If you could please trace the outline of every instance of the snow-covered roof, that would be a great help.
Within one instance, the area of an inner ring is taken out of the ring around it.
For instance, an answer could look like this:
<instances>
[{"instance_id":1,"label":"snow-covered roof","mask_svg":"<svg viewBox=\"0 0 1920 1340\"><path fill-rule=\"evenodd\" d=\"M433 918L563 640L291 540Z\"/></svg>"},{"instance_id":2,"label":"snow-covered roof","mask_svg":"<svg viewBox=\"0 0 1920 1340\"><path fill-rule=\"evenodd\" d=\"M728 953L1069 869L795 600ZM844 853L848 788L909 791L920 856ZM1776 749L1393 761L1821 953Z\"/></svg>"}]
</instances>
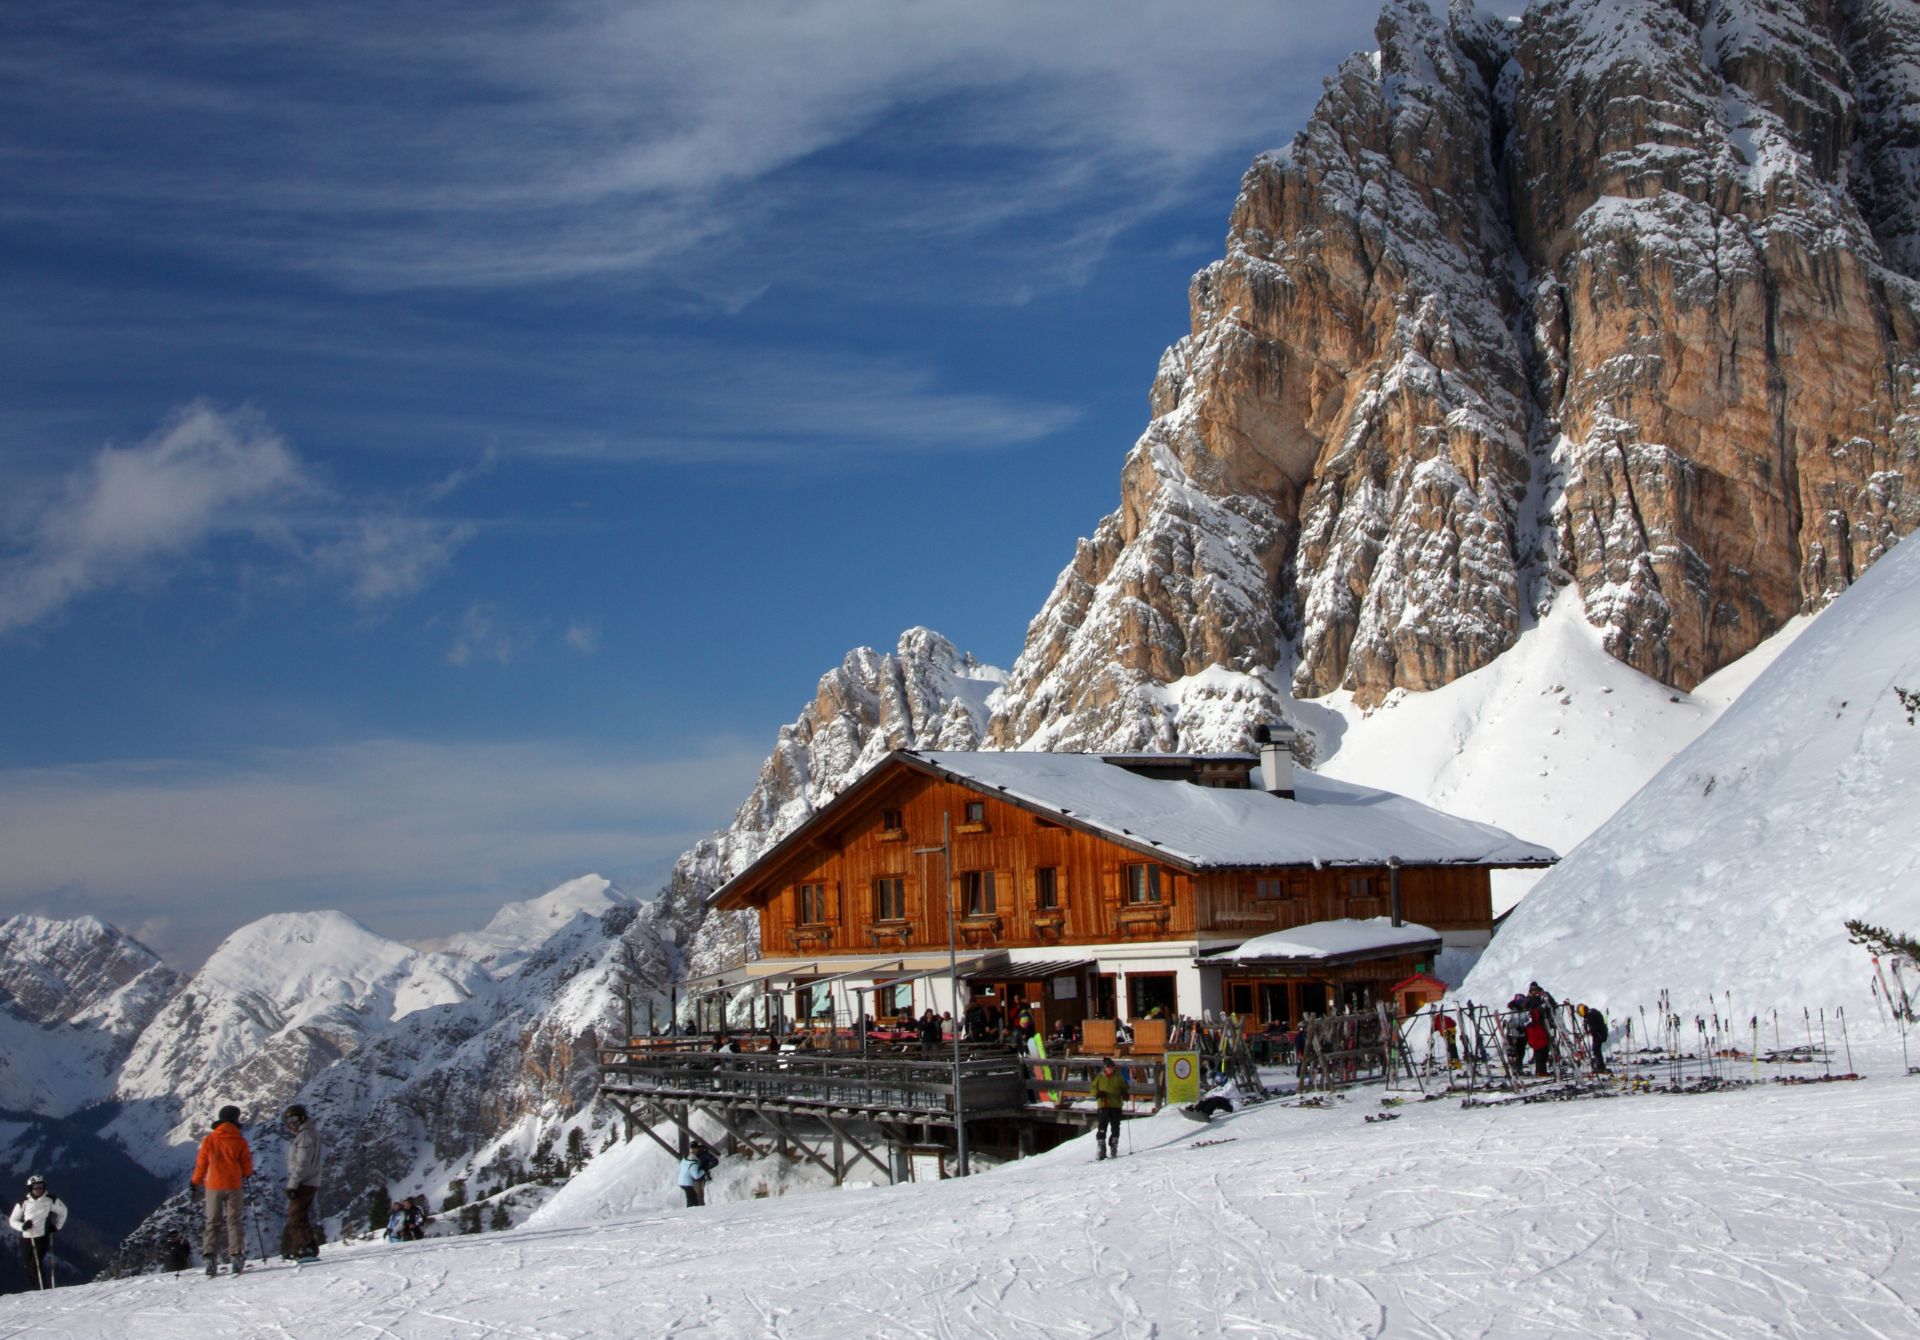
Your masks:
<instances>
[{"instance_id":1,"label":"snow-covered roof","mask_svg":"<svg viewBox=\"0 0 1920 1340\"><path fill-rule=\"evenodd\" d=\"M1295 769L1291 800L1259 789L1213 788L1143 776L1094 753L904 751L903 757L921 762L957 782L1061 815L1077 825L1133 845L1155 848L1173 861L1193 869L1357 864L1378 865L1395 856L1406 864L1543 865L1558 859L1553 851L1522 840L1494 826L1452 816L1404 796Z\"/></svg>"},{"instance_id":2,"label":"snow-covered roof","mask_svg":"<svg viewBox=\"0 0 1920 1340\"><path fill-rule=\"evenodd\" d=\"M1251 938L1227 953L1209 957L1208 962L1245 963L1274 960L1326 960L1355 955L1370 955L1401 948L1423 947L1441 941L1441 933L1427 926L1406 922L1396 927L1388 916L1368 919L1345 918L1311 923Z\"/></svg>"}]
</instances>

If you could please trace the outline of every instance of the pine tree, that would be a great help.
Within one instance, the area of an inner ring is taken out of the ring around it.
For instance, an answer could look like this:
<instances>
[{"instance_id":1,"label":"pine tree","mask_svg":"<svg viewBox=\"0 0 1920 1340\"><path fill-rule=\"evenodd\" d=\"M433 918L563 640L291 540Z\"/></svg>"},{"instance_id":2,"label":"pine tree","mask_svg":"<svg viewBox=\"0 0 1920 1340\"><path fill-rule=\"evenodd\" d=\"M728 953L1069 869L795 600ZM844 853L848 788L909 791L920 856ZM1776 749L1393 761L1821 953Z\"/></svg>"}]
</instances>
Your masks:
<instances>
[{"instance_id":1,"label":"pine tree","mask_svg":"<svg viewBox=\"0 0 1920 1340\"><path fill-rule=\"evenodd\" d=\"M369 1227L376 1235L385 1232L392 1212L392 1203L390 1194L384 1184L376 1187L372 1194L369 1216Z\"/></svg>"},{"instance_id":2,"label":"pine tree","mask_svg":"<svg viewBox=\"0 0 1920 1340\"><path fill-rule=\"evenodd\" d=\"M467 1203L467 1187L465 1178L456 1178L450 1182L447 1194L443 1201L442 1212L447 1213L462 1209Z\"/></svg>"},{"instance_id":3,"label":"pine tree","mask_svg":"<svg viewBox=\"0 0 1920 1340\"><path fill-rule=\"evenodd\" d=\"M488 1225L489 1231L503 1231L512 1227L512 1222L504 1200L496 1200L493 1204Z\"/></svg>"},{"instance_id":4,"label":"pine tree","mask_svg":"<svg viewBox=\"0 0 1920 1340\"><path fill-rule=\"evenodd\" d=\"M1851 943L1865 946L1874 954L1883 957L1902 956L1920 965L1920 942L1909 935L1893 931L1856 919L1844 921Z\"/></svg>"},{"instance_id":5,"label":"pine tree","mask_svg":"<svg viewBox=\"0 0 1920 1340\"><path fill-rule=\"evenodd\" d=\"M583 1130L577 1126L570 1130L566 1145L566 1169L569 1175L577 1173L590 1159Z\"/></svg>"},{"instance_id":6,"label":"pine tree","mask_svg":"<svg viewBox=\"0 0 1920 1340\"><path fill-rule=\"evenodd\" d=\"M476 1204L461 1206L458 1212L458 1229L460 1234L465 1235L477 1234L482 1231L481 1226L480 1207Z\"/></svg>"}]
</instances>

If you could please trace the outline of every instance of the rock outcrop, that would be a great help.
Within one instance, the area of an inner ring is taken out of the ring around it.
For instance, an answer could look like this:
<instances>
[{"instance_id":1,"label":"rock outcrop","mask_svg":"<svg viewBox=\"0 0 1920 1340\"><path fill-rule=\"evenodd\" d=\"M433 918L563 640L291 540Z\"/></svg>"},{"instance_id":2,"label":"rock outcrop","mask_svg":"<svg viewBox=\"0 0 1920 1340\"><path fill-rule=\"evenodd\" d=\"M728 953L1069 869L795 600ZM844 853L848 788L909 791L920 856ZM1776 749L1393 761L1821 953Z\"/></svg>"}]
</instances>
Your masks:
<instances>
[{"instance_id":1,"label":"rock outcrop","mask_svg":"<svg viewBox=\"0 0 1920 1340\"><path fill-rule=\"evenodd\" d=\"M922 627L904 632L892 654L859 647L819 681L814 698L793 722L780 730L775 746L732 824L683 855L677 863L665 895L702 907L706 896L749 864L894 748L970 749L979 747L1006 673L957 650L945 637ZM757 953L757 930L752 913L723 913L702 921L679 969L696 976L744 961Z\"/></svg>"},{"instance_id":2,"label":"rock outcrop","mask_svg":"<svg viewBox=\"0 0 1920 1340\"><path fill-rule=\"evenodd\" d=\"M1349 690L1362 705L1449 682L1503 653L1562 583L1574 582L1614 656L1684 689L1845 587L1920 518L1920 353L1920 17L1910 5L1853 0L1541 0L1510 25L1456 2L1444 24L1416 0L1392 0L1376 27L1381 50L1344 63L1303 132L1245 174L1223 257L1192 282L1192 331L1166 354L1152 392L1152 420L1123 467L1121 505L1079 548L1030 630L988 737L999 747L1222 747L1288 699Z\"/></svg>"}]
</instances>

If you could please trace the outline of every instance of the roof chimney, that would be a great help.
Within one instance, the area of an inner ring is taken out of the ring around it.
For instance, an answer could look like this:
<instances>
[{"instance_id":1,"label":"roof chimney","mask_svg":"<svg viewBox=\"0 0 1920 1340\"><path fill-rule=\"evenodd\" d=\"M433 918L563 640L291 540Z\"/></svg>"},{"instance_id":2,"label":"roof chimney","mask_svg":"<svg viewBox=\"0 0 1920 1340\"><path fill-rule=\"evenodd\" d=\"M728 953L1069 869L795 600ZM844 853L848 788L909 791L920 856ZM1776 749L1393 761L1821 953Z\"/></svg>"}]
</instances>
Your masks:
<instances>
[{"instance_id":1,"label":"roof chimney","mask_svg":"<svg viewBox=\"0 0 1920 1340\"><path fill-rule=\"evenodd\" d=\"M1253 732L1258 750L1263 781L1266 791L1284 799L1294 799L1293 775L1295 764L1292 747L1298 738L1298 733L1284 722L1276 726L1258 725Z\"/></svg>"}]
</instances>

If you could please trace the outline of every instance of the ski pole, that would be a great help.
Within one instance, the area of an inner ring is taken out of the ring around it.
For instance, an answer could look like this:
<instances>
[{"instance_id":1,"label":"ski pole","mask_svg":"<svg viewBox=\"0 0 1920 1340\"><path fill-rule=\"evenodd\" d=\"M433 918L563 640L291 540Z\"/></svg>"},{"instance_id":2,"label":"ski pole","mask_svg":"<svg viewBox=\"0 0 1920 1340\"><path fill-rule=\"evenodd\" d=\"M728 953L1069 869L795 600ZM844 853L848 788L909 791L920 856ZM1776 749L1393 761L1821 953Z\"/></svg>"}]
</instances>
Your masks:
<instances>
[{"instance_id":1,"label":"ski pole","mask_svg":"<svg viewBox=\"0 0 1920 1340\"><path fill-rule=\"evenodd\" d=\"M1756 1013L1750 1020L1752 1035L1751 1058L1753 1081L1758 1083L1758 1022Z\"/></svg>"},{"instance_id":2,"label":"ski pole","mask_svg":"<svg viewBox=\"0 0 1920 1340\"><path fill-rule=\"evenodd\" d=\"M1839 1020L1843 1035L1843 1044L1846 1050L1847 1062L1847 1070L1849 1074L1855 1073L1850 1046L1850 1039L1847 1027L1844 1006L1838 1007Z\"/></svg>"},{"instance_id":3,"label":"ski pole","mask_svg":"<svg viewBox=\"0 0 1920 1340\"><path fill-rule=\"evenodd\" d=\"M257 1204L249 1196L248 1201L248 1209L254 1229L259 1258L263 1263L267 1258L267 1252L258 1214Z\"/></svg>"},{"instance_id":4,"label":"ski pole","mask_svg":"<svg viewBox=\"0 0 1920 1340\"><path fill-rule=\"evenodd\" d=\"M1820 1029L1821 1049L1824 1073L1827 1078L1831 1078L1830 1057L1828 1050L1826 1025L1824 1015L1824 1006L1820 1012Z\"/></svg>"}]
</instances>

